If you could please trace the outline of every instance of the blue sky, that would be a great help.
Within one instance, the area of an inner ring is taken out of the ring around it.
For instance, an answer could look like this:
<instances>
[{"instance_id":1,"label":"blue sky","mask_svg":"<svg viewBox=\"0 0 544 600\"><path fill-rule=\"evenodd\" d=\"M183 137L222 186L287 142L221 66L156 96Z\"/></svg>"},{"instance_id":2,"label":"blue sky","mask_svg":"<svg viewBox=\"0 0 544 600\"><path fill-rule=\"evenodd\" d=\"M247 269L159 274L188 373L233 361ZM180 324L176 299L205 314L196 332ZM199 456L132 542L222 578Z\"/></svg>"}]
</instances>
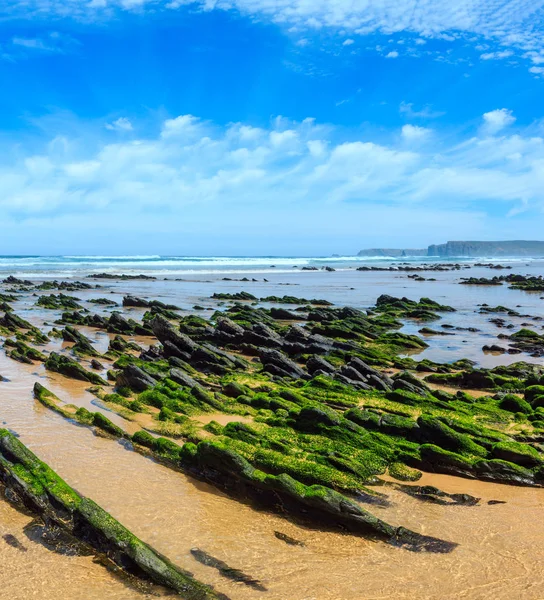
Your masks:
<instances>
[{"instance_id":1,"label":"blue sky","mask_svg":"<svg viewBox=\"0 0 544 600\"><path fill-rule=\"evenodd\" d=\"M0 253L227 254L352 254L364 247L421 246L450 239L542 239L544 196L544 1L465 0L454 3L444 0L222 0L218 1L108 0L0 0L0 182L0 216L4 225Z\"/></svg>"}]
</instances>

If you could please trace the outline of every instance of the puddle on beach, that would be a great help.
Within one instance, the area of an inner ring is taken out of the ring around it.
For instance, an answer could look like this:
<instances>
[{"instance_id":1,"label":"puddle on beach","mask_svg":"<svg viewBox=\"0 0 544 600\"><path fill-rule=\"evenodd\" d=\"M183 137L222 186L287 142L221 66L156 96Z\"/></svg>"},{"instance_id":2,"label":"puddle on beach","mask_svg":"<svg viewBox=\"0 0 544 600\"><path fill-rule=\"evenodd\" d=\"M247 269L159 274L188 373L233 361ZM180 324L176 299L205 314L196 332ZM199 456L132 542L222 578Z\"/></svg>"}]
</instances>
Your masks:
<instances>
[{"instance_id":1,"label":"puddle on beach","mask_svg":"<svg viewBox=\"0 0 544 600\"><path fill-rule=\"evenodd\" d=\"M388 486L379 489L390 495L392 504L389 508L369 507L376 515L394 524L460 544L451 554L413 553L336 531L317 531L230 499L207 484L201 483L68 421L40 405L32 396L33 383L46 375L45 384L63 400L97 411L94 397L86 389L89 385L44 372L43 367L20 365L0 353L0 373L11 381L0 383L0 423L20 435L22 441L81 493L95 500L133 532L201 580L211 584L233 600L348 600L407 599L426 600L543 599L544 490L498 485L440 475L426 475L418 484L434 485L447 492L463 492L483 498L479 506L446 506L424 503ZM345 272L312 277L299 274L274 274L275 283L244 284L233 282L148 282L122 283L131 293L177 303L187 308L217 291L249 291L260 296L289 293L309 297L324 297L342 304L369 307L380 293L415 297L426 296L461 308L460 312L445 315L441 321L458 326L480 326L486 335L501 333L487 322L489 316L475 314L475 305L484 302L511 306L524 303L523 313L540 314L540 299L509 290L475 290L446 281L416 283L397 274ZM89 557L59 555L28 539L22 529L31 519L0 500L0 597L22 600L37 598L44 600L138 600L146 595L125 585ZM477 355L482 362L483 335L459 333L459 339L472 340L458 351L449 351L454 336L434 341L424 354L442 361ZM190 548L199 549L260 581L269 591L261 591L225 578L216 570L195 560ZM53 322L52 312L28 310L20 316ZM199 417L200 422L245 420L239 417L209 414ZM107 347L108 337L88 330L101 352ZM305 543L305 547L290 545L274 535L277 531ZM3 535L12 535L26 548L26 552L4 541ZM280 288L276 282L288 280L302 284L295 288ZM128 429L127 421L110 412L108 418ZM528 359L522 356L497 357L511 362ZM462 273L436 275L444 278L466 276ZM499 500L507 503L488 505L488 500ZM93 290L93 298L108 292Z\"/></svg>"}]
</instances>

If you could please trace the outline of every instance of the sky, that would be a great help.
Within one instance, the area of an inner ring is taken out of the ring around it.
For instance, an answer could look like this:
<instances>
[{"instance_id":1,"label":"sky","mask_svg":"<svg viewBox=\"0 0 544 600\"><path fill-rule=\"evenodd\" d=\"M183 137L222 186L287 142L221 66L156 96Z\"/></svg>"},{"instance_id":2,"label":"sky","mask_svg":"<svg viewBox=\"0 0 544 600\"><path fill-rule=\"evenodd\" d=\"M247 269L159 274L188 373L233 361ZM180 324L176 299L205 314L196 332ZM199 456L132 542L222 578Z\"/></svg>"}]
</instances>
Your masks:
<instances>
[{"instance_id":1,"label":"sky","mask_svg":"<svg viewBox=\"0 0 544 600\"><path fill-rule=\"evenodd\" d=\"M0 0L0 254L329 255L351 255L370 247L421 247L450 240L544 239L544 0L119 0Z\"/></svg>"}]
</instances>

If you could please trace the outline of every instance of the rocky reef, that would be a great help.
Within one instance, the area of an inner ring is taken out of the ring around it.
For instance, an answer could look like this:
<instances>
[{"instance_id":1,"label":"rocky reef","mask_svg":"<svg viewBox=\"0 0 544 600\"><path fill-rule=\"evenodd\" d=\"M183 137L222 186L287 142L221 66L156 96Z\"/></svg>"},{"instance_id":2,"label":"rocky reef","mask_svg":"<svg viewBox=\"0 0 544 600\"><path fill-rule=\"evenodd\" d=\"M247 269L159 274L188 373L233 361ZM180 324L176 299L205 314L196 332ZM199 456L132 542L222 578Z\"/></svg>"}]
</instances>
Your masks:
<instances>
[{"instance_id":1,"label":"rocky reef","mask_svg":"<svg viewBox=\"0 0 544 600\"><path fill-rule=\"evenodd\" d=\"M408 490L402 487L419 480L425 471L514 485L539 487L544 486L544 367L523 362L491 369L476 368L469 359L446 364L409 357L429 345L422 337L399 331L406 322L417 325L425 336L446 332L424 326L454 313L456 308L425 297L418 300L382 294L371 307L363 310L295 296L258 296L244 292L217 293L209 300L217 306L207 317L182 312L176 305L128 295L121 302L134 318L109 308L112 304L78 300L80 307L65 311L64 302L36 300L39 309L59 313L54 327L38 328L9 309L0 320L7 353L14 361L44 365L46 372L85 382L96 398L97 411L71 404L49 390L46 382L34 385L35 399L52 411L103 436L122 441L126 448L149 456L174 469L210 483L232 497L318 527L335 527L413 551L452 552L457 541L443 540L387 522L375 515L373 507L388 505L386 478L404 482L398 489L430 502L478 507L477 499L450 496L433 487ZM0 449L6 484L15 487L14 476L18 471L27 484L46 468L7 432L0 434ZM67 517L68 529L105 552L99 537L88 535L79 507L90 504L70 489L71 505L49 507L44 504L49 488L27 501L41 515L59 508ZM507 339L521 351L543 345L544 336L523 329ZM214 593L173 568L168 585L195 585L196 595L187 598L215 598ZM198 560L252 583L252 578L197 549ZM121 556L114 548L111 559L131 570L139 554ZM90 330L110 335L107 351L98 352ZM484 314L520 315L503 307L479 306ZM106 416L109 411L132 425L128 429ZM50 346L52 338L62 340L63 347ZM46 483L57 479L47 471Z\"/></svg>"}]
</instances>

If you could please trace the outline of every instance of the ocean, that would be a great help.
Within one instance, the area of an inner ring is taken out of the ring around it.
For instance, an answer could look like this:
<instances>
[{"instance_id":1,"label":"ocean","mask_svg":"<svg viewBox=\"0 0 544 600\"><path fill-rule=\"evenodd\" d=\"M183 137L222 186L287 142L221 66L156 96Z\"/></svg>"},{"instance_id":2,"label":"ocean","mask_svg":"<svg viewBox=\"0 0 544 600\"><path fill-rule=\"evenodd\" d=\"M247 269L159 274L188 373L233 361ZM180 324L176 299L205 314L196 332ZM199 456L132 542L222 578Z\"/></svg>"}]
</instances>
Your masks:
<instances>
[{"instance_id":1,"label":"ocean","mask_svg":"<svg viewBox=\"0 0 544 600\"><path fill-rule=\"evenodd\" d=\"M273 269L277 272L301 271L306 267L321 269L328 266L338 270L352 270L362 266L378 266L383 267L405 263L412 265L446 263L474 264L480 262L490 262L513 265L530 265L543 260L536 258L507 258L495 259L487 257L471 258L450 258L410 256L400 258L390 257L374 257L342 256L315 257L273 256L162 256L158 255L124 256L87 255L43 256L6 255L0 257L0 272L27 277L76 277L95 273L128 274L142 273L154 276L175 276L195 274L245 273L247 274L268 272Z\"/></svg>"}]
</instances>

